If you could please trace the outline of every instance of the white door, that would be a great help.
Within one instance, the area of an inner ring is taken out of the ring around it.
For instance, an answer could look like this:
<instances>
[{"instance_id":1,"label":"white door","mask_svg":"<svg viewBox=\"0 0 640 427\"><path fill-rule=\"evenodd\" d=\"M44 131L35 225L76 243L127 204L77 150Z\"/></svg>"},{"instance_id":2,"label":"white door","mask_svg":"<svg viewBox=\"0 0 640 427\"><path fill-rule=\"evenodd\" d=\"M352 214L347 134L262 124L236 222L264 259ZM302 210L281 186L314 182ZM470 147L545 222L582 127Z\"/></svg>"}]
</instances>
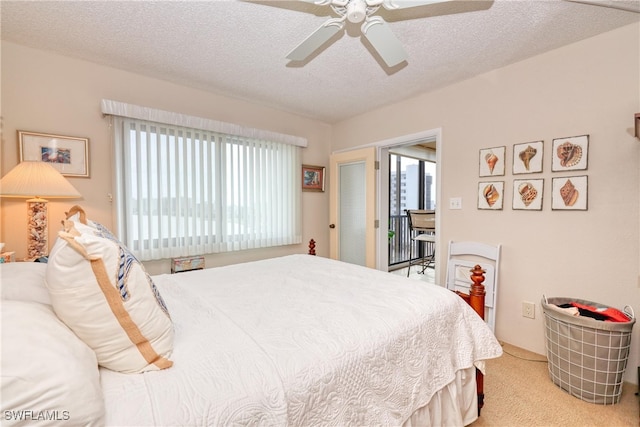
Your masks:
<instances>
[{"instance_id":1,"label":"white door","mask_svg":"<svg viewBox=\"0 0 640 427\"><path fill-rule=\"evenodd\" d=\"M373 268L376 268L376 189L376 148L372 147L333 154L330 158L330 240L330 258Z\"/></svg>"}]
</instances>

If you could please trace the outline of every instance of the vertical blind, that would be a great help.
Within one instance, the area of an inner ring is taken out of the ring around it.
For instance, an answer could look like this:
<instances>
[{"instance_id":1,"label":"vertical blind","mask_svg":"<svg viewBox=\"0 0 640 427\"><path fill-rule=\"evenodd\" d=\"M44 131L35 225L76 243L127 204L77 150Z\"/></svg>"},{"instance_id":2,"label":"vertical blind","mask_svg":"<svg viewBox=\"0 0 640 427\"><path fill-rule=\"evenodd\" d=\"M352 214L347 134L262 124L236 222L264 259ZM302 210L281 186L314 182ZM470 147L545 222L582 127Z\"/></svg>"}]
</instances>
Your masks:
<instances>
[{"instance_id":1,"label":"vertical blind","mask_svg":"<svg viewBox=\"0 0 640 427\"><path fill-rule=\"evenodd\" d=\"M300 174L300 148L290 144L121 117L114 117L115 137L116 175L120 178L118 184L118 231L121 239L140 260L149 260L301 243Z\"/></svg>"}]
</instances>

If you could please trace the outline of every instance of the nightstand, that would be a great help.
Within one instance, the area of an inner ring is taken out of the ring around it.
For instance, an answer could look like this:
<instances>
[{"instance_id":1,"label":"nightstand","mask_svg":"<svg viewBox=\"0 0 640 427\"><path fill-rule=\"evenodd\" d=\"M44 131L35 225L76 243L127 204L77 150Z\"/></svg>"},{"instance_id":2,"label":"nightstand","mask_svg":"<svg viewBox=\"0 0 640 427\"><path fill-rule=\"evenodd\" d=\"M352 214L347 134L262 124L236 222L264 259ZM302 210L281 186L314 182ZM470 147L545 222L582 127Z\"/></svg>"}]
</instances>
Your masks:
<instances>
[{"instance_id":1,"label":"nightstand","mask_svg":"<svg viewBox=\"0 0 640 427\"><path fill-rule=\"evenodd\" d=\"M13 262L15 261L15 257L14 256L15 252L11 251L13 252L4 252L0 253L0 263L4 263Z\"/></svg>"}]
</instances>

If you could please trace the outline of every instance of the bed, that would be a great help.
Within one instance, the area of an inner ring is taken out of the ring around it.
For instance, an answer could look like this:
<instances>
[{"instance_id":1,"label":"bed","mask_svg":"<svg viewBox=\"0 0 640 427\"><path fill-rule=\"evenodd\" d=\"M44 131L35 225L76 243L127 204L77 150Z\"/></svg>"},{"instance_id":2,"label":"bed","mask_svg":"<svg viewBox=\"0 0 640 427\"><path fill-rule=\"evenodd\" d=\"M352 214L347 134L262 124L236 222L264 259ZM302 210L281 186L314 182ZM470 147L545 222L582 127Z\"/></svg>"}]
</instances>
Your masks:
<instances>
[{"instance_id":1,"label":"bed","mask_svg":"<svg viewBox=\"0 0 640 427\"><path fill-rule=\"evenodd\" d=\"M105 341L105 329L88 334L76 323L90 320L102 308L90 307L77 316L77 305L90 306L90 295L71 302L79 291L59 288L88 278L85 271L76 277L52 261L69 242L59 238L51 254L49 264L13 263L0 266L2 281L2 411L6 425L18 425L24 420L47 425L47 418L67 419L83 425L142 426L250 425L285 426L347 425L440 426L468 425L478 418L477 369L483 370L484 360L500 356L503 350L486 324L462 298L447 289L387 273L316 256L301 254L190 272L145 277L147 287L170 317L171 348L145 360L142 373L117 372L110 363L121 363L122 351L114 352L115 360L104 359L104 349L90 340L94 335ZM85 253L67 263L70 268L86 259L94 273L101 270L95 265L102 262L108 271L113 263L107 255L97 258L90 243L84 242ZM162 348L167 329L158 332L159 340L149 340L152 347ZM130 284L128 305L139 291ZM139 326L143 334L159 322ZM135 308L128 307L131 319L136 320ZM145 321L164 314L156 314L143 316ZM67 303L76 308L65 314ZM96 291L104 302L105 290ZM148 344L137 342L138 349Z\"/></svg>"}]
</instances>

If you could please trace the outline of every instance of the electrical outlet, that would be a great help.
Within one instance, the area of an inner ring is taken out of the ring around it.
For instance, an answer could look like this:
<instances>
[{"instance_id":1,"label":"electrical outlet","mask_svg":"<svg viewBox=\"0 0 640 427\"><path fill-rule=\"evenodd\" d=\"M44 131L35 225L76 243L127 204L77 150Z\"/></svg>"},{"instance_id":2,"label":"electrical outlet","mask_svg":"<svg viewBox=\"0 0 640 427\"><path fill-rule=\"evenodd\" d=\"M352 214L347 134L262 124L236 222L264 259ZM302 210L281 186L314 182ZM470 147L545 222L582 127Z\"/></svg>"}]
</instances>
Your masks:
<instances>
[{"instance_id":1,"label":"electrical outlet","mask_svg":"<svg viewBox=\"0 0 640 427\"><path fill-rule=\"evenodd\" d=\"M522 316L528 318L534 319L535 317L535 304L531 302L523 301L522 304Z\"/></svg>"},{"instance_id":2,"label":"electrical outlet","mask_svg":"<svg viewBox=\"0 0 640 427\"><path fill-rule=\"evenodd\" d=\"M462 209L462 201L461 197L452 197L454 198L450 198L450 202L449 209L453 210L457 210Z\"/></svg>"}]
</instances>

